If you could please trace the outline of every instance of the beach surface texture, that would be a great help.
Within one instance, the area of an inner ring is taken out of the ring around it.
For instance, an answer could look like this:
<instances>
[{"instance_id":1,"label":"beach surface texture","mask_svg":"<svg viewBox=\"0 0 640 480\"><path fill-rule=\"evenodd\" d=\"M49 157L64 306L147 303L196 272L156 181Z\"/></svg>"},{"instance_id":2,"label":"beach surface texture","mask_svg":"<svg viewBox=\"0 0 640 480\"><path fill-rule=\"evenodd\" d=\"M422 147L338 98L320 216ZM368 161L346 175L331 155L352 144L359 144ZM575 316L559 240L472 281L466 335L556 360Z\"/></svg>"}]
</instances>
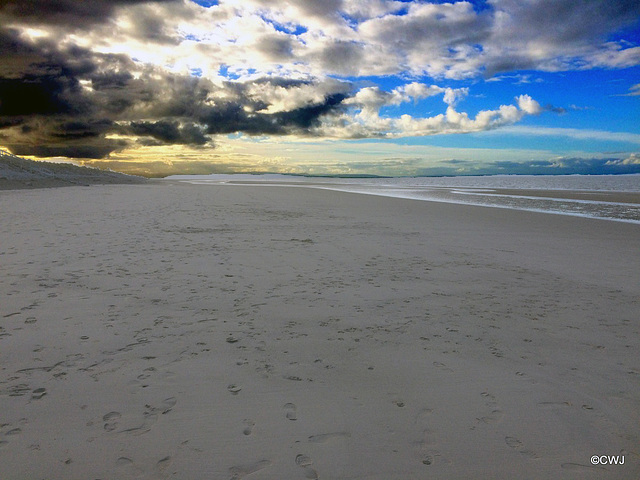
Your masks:
<instances>
[{"instance_id":1,"label":"beach surface texture","mask_svg":"<svg viewBox=\"0 0 640 480\"><path fill-rule=\"evenodd\" d=\"M79 166L67 163L58 163L28 160L14 155L4 150L0 150L0 190L43 188L101 184L136 184L146 182L145 178L131 175L127 175L117 172Z\"/></svg>"},{"instance_id":2,"label":"beach surface texture","mask_svg":"<svg viewBox=\"0 0 640 480\"><path fill-rule=\"evenodd\" d=\"M143 184L1 191L0 201L0 478L8 480L41 479L377 479L634 479L640 477L640 225L621 222L301 188L243 185L195 185L168 181Z\"/></svg>"}]
</instances>

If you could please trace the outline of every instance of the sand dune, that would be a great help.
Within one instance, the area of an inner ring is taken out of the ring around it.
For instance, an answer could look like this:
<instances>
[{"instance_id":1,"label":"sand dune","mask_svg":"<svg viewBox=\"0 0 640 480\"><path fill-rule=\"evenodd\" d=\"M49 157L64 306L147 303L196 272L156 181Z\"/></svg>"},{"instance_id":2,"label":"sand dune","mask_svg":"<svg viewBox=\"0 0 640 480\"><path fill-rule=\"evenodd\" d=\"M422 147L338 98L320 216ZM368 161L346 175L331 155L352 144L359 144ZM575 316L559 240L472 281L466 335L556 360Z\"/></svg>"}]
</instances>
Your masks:
<instances>
[{"instance_id":1,"label":"sand dune","mask_svg":"<svg viewBox=\"0 0 640 480\"><path fill-rule=\"evenodd\" d=\"M108 171L62 163L38 162L25 159L0 150L0 190L13 189L54 187L78 185L138 183L145 183L145 178Z\"/></svg>"},{"instance_id":2,"label":"sand dune","mask_svg":"<svg viewBox=\"0 0 640 480\"><path fill-rule=\"evenodd\" d=\"M289 479L629 479L640 475L640 382L638 304L640 230L637 225L515 211L424 202L297 188L167 184L0 192L0 262L0 478ZM624 465L593 465L592 455L624 455Z\"/></svg>"}]
</instances>

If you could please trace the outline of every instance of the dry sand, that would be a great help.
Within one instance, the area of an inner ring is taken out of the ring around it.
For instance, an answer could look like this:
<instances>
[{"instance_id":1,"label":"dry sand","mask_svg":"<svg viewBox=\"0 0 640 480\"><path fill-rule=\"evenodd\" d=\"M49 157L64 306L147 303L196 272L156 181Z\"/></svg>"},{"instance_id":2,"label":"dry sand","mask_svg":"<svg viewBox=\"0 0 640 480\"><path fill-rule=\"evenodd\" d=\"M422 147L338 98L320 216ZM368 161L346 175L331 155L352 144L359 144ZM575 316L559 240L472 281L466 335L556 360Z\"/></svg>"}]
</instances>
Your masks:
<instances>
[{"instance_id":1,"label":"dry sand","mask_svg":"<svg viewBox=\"0 0 640 480\"><path fill-rule=\"evenodd\" d=\"M144 183L148 180L141 177L110 171L78 166L66 163L56 163L40 161L34 161L13 155L0 149L0 190L26 189L60 187L65 186L119 184L137 184Z\"/></svg>"},{"instance_id":2,"label":"dry sand","mask_svg":"<svg viewBox=\"0 0 640 480\"><path fill-rule=\"evenodd\" d=\"M0 479L380 479L633 479L640 475L640 327L638 323L640 272L640 229L638 225L535 213L405 200L299 188L235 186L200 186L168 183L0 192ZM591 465L591 455L624 455L624 465Z\"/></svg>"}]
</instances>

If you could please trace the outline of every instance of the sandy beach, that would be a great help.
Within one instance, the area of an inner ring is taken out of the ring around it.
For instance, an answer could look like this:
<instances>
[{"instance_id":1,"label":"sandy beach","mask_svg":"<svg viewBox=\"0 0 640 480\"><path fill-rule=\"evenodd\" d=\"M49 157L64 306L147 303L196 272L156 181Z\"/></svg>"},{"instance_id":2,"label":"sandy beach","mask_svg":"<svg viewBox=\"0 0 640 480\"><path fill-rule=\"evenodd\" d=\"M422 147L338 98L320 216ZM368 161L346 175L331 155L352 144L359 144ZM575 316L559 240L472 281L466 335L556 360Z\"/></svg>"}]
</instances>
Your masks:
<instances>
[{"instance_id":1,"label":"sandy beach","mask_svg":"<svg viewBox=\"0 0 640 480\"><path fill-rule=\"evenodd\" d=\"M640 477L640 255L640 225L538 213L380 197L312 189L242 185L192 185L168 181L143 184L0 191L0 479L376 479L634 479ZM618 456L623 465L592 464L591 456Z\"/></svg>"},{"instance_id":2,"label":"sandy beach","mask_svg":"<svg viewBox=\"0 0 640 480\"><path fill-rule=\"evenodd\" d=\"M113 184L138 184L143 183L147 180L141 176L127 175L114 171L83 167L68 163L57 163L42 161L35 161L16 156L0 148L0 190L32 189L74 186L104 185Z\"/></svg>"}]
</instances>

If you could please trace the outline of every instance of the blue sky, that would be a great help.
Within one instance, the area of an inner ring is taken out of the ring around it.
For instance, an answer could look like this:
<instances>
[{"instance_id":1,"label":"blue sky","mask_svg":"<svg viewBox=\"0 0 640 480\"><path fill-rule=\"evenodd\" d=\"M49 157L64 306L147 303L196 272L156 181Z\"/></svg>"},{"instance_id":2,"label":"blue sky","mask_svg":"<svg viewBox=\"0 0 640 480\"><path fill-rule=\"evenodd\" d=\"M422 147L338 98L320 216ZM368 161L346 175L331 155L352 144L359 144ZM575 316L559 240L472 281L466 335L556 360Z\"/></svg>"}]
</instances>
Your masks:
<instances>
[{"instance_id":1,"label":"blue sky","mask_svg":"<svg viewBox=\"0 0 640 480\"><path fill-rule=\"evenodd\" d=\"M80 163L154 176L179 173L263 172L400 175L522 173L640 173L640 6L637 1L573 0L404 1L386 0L243 0L97 0L90 2L59 0L9 0L0 6L0 147L30 158Z\"/></svg>"}]
</instances>

